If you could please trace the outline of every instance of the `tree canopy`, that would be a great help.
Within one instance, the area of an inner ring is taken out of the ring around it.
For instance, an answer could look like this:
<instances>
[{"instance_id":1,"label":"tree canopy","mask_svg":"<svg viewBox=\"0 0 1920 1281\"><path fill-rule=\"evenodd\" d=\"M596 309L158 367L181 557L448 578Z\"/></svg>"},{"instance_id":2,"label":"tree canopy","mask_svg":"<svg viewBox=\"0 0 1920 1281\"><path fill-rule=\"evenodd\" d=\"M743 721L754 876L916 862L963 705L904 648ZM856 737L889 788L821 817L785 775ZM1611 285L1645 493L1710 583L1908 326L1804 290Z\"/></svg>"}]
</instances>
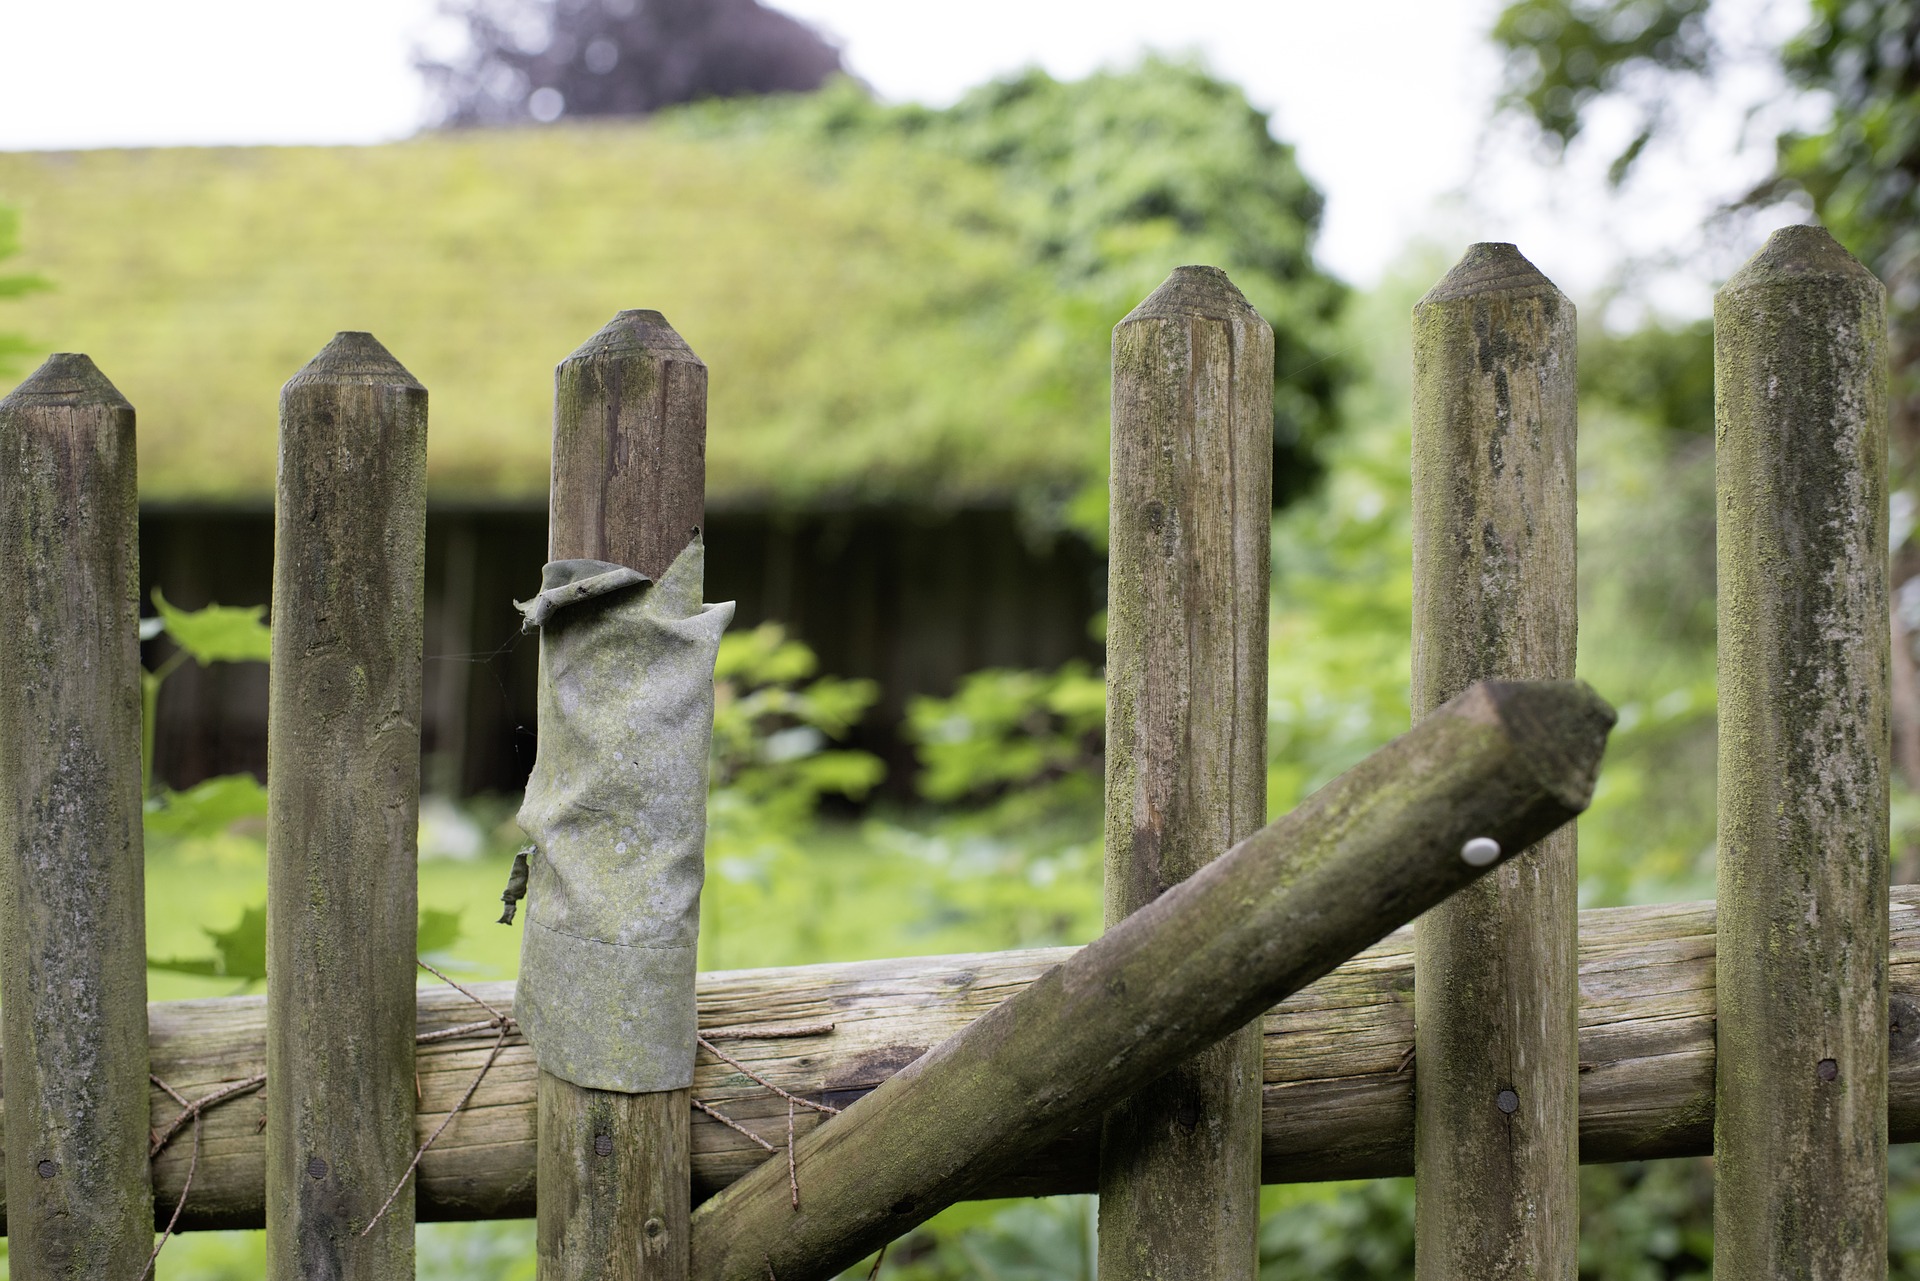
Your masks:
<instances>
[{"instance_id":1,"label":"tree canopy","mask_svg":"<svg viewBox=\"0 0 1920 1281\"><path fill-rule=\"evenodd\" d=\"M1813 97L1824 116L1815 127L1776 135L1774 174L1752 191L1735 194L1734 207L1752 208L1798 197L1806 201L1826 226L1889 285L1896 384L1895 435L1908 466L1920 450L1920 4L1913 0L1811 0L1810 22L1770 55L1791 86ZM1533 121L1546 139L1562 151L1571 144L1602 99L1630 105L1639 127L1610 167L1614 182L1626 181L1649 142L1680 125L1664 106L1677 79L1710 79L1724 71L1732 52L1715 39L1709 21L1713 0L1512 0L1497 19L1493 38L1507 53L1506 105Z\"/></svg>"},{"instance_id":2,"label":"tree canopy","mask_svg":"<svg viewBox=\"0 0 1920 1281\"><path fill-rule=\"evenodd\" d=\"M465 45L448 59L421 58L440 123L459 126L553 120L561 117L645 115L671 105L709 98L811 91L844 69L837 49L806 23L751 0L467 0L446 0L442 11L464 28Z\"/></svg>"}]
</instances>

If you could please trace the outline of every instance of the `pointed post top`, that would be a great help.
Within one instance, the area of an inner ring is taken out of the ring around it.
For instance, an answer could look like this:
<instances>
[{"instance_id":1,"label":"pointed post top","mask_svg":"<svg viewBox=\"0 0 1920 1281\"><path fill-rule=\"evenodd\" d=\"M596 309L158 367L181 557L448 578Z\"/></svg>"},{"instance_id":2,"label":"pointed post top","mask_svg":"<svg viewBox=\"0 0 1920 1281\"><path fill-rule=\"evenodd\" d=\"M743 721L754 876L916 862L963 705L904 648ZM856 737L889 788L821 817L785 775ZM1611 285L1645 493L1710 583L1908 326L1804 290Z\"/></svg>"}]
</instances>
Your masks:
<instances>
[{"instance_id":1,"label":"pointed post top","mask_svg":"<svg viewBox=\"0 0 1920 1281\"><path fill-rule=\"evenodd\" d=\"M666 359L702 363L690 347L659 311L648 309L629 309L621 311L596 333L565 359L563 364L614 356L650 354Z\"/></svg>"},{"instance_id":2,"label":"pointed post top","mask_svg":"<svg viewBox=\"0 0 1920 1281\"><path fill-rule=\"evenodd\" d=\"M1223 269L1212 266L1188 265L1175 268L1165 281L1120 322L1121 326L1151 318L1192 317L1222 321L1263 320Z\"/></svg>"},{"instance_id":3,"label":"pointed post top","mask_svg":"<svg viewBox=\"0 0 1920 1281\"><path fill-rule=\"evenodd\" d=\"M1870 282L1877 291L1883 287L1873 273L1853 256L1821 225L1801 224L1779 228L1771 234L1761 249L1727 281L1720 291L1724 295L1753 288L1815 280Z\"/></svg>"},{"instance_id":4,"label":"pointed post top","mask_svg":"<svg viewBox=\"0 0 1920 1281\"><path fill-rule=\"evenodd\" d=\"M0 408L18 408L84 404L107 405L131 409L131 405L87 355L78 353L54 353L48 357L34 373L0 401Z\"/></svg>"},{"instance_id":5,"label":"pointed post top","mask_svg":"<svg viewBox=\"0 0 1920 1281\"><path fill-rule=\"evenodd\" d=\"M1510 242L1479 242L1471 245L1461 259L1420 301L1415 310L1429 305L1497 294L1513 297L1542 297L1565 298L1560 290Z\"/></svg>"},{"instance_id":6,"label":"pointed post top","mask_svg":"<svg viewBox=\"0 0 1920 1281\"><path fill-rule=\"evenodd\" d=\"M284 391L306 383L358 383L368 385L397 385L404 388L425 390L409 371L370 333L355 331L341 331L288 382Z\"/></svg>"}]
</instances>

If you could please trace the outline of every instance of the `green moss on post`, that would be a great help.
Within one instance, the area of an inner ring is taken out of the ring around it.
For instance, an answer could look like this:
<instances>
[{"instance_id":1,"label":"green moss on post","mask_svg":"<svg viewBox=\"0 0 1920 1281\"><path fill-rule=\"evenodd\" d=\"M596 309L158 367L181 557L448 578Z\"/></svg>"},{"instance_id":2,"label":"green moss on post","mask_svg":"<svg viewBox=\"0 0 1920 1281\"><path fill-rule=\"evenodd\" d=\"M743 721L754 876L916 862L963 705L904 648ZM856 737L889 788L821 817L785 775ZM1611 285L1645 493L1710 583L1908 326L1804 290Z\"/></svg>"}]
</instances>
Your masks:
<instances>
[{"instance_id":1,"label":"green moss on post","mask_svg":"<svg viewBox=\"0 0 1920 1281\"><path fill-rule=\"evenodd\" d=\"M657 580L704 520L707 369L658 311L622 311L557 369L549 553L551 559L592 558L623 564ZM628 1095L589 1089L542 1072L538 1092L538 1244L541 1281L681 1281L687 1274L691 1193L689 1089ZM646 999L640 993L606 993L608 1001Z\"/></svg>"},{"instance_id":2,"label":"green moss on post","mask_svg":"<svg viewBox=\"0 0 1920 1281\"><path fill-rule=\"evenodd\" d=\"M273 596L269 720L269 787L267 1240L269 1276L275 1280L399 1281L413 1276L414 1199L410 1191L397 1198L370 1236L361 1235L408 1168L415 1142L414 1046L417 895L416 873L424 582L426 391L370 334L342 332L285 386L282 395Z\"/></svg>"},{"instance_id":3,"label":"green moss on post","mask_svg":"<svg viewBox=\"0 0 1920 1281\"><path fill-rule=\"evenodd\" d=\"M146 1144L148 1109L143 874L134 410L85 355L57 354L0 403L0 709L0 1003L3 1013L8 1261L21 1281L138 1276L151 1250L153 1214Z\"/></svg>"},{"instance_id":4,"label":"green moss on post","mask_svg":"<svg viewBox=\"0 0 1920 1281\"><path fill-rule=\"evenodd\" d=\"M706 1203L694 1216L692 1276L699 1281L816 1281L828 1277L1002 1175L1022 1169L1047 1144L1102 1112L1482 874L1464 847L1478 837L1518 852L1585 808L1613 713L1577 681L1476 686L1275 822L1253 835L925 1054L798 1142L795 1159L803 1192L797 1211L790 1204L785 1161L769 1160Z\"/></svg>"},{"instance_id":5,"label":"green moss on post","mask_svg":"<svg viewBox=\"0 0 1920 1281\"><path fill-rule=\"evenodd\" d=\"M1114 329L1106 767L1106 921L1112 927L1255 831L1265 819L1266 690L1271 499L1273 332L1221 270L1182 266ZM1110 1112L1103 1129L1100 1176L1100 1272L1116 1281L1252 1278L1257 1264L1261 1091L1259 1027L1250 1024L1207 1048Z\"/></svg>"},{"instance_id":6,"label":"green moss on post","mask_svg":"<svg viewBox=\"0 0 1920 1281\"><path fill-rule=\"evenodd\" d=\"M1885 1276L1888 1034L1889 676L1885 293L1878 281L1819 227L1780 229L1715 298L1719 634L1718 1060L1716 1125L1715 1275L1728 1281Z\"/></svg>"},{"instance_id":7,"label":"green moss on post","mask_svg":"<svg viewBox=\"0 0 1920 1281\"><path fill-rule=\"evenodd\" d=\"M1510 244L1479 244L1414 308L1413 329L1414 716L1420 720L1475 680L1571 677L1575 658L1575 312L1571 303ZM1416 926L1415 1160L1418 1278L1568 1278L1576 1272L1578 1126L1575 836L1568 826L1420 920Z\"/></svg>"}]
</instances>

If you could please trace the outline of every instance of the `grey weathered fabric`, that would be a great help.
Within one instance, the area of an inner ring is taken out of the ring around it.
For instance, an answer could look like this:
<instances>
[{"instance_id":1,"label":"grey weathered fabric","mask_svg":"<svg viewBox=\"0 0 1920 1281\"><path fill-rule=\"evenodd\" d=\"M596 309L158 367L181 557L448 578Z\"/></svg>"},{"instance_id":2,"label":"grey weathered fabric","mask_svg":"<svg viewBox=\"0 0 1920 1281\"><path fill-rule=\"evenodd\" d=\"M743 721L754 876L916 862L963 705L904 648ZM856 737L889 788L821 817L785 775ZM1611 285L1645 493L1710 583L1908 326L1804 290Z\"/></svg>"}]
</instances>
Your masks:
<instances>
[{"instance_id":1,"label":"grey weathered fabric","mask_svg":"<svg viewBox=\"0 0 1920 1281\"><path fill-rule=\"evenodd\" d=\"M703 547L697 536L656 584L630 569L588 559L547 564L540 594L520 606L528 628L541 628L538 754L518 821L534 844L515 1011L542 1069L585 1087L638 1093L682 1088L691 1083L696 1025L694 978L704 844L714 660L734 606L702 604Z\"/></svg>"}]
</instances>

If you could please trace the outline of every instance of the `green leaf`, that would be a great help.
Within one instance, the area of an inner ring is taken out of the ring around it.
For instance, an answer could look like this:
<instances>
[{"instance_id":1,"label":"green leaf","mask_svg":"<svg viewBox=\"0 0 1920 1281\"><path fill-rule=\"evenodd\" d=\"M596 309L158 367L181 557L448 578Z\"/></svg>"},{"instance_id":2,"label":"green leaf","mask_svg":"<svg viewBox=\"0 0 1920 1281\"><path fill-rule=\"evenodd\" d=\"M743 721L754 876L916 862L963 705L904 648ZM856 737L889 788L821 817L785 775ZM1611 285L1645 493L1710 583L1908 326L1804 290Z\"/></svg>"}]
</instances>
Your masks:
<instances>
[{"instance_id":1,"label":"green leaf","mask_svg":"<svg viewBox=\"0 0 1920 1281\"><path fill-rule=\"evenodd\" d=\"M202 666L211 662L269 661L271 654L271 639L269 627L264 620L265 606L233 607L212 604L197 610L181 610L166 601L160 589L155 588L153 595L154 604L164 622L164 631Z\"/></svg>"},{"instance_id":2,"label":"green leaf","mask_svg":"<svg viewBox=\"0 0 1920 1281\"><path fill-rule=\"evenodd\" d=\"M218 835L243 819L264 818L267 813L267 791L260 782L247 773L210 778L184 791L166 793L150 802L144 821L145 831L150 834L187 838Z\"/></svg>"},{"instance_id":3,"label":"green leaf","mask_svg":"<svg viewBox=\"0 0 1920 1281\"><path fill-rule=\"evenodd\" d=\"M240 979L252 984L266 978L266 908L264 904L243 910L239 923L227 931L204 930L215 948L212 956L177 958L147 958L150 969L200 976ZM418 922L418 950L423 953L445 951L461 936L461 912L423 909Z\"/></svg>"},{"instance_id":4,"label":"green leaf","mask_svg":"<svg viewBox=\"0 0 1920 1281\"><path fill-rule=\"evenodd\" d=\"M244 909L238 923L228 931L204 930L216 949L213 957L160 959L149 957L149 968L185 974L242 979L249 983L264 980L266 976L266 909L264 905Z\"/></svg>"}]
</instances>

